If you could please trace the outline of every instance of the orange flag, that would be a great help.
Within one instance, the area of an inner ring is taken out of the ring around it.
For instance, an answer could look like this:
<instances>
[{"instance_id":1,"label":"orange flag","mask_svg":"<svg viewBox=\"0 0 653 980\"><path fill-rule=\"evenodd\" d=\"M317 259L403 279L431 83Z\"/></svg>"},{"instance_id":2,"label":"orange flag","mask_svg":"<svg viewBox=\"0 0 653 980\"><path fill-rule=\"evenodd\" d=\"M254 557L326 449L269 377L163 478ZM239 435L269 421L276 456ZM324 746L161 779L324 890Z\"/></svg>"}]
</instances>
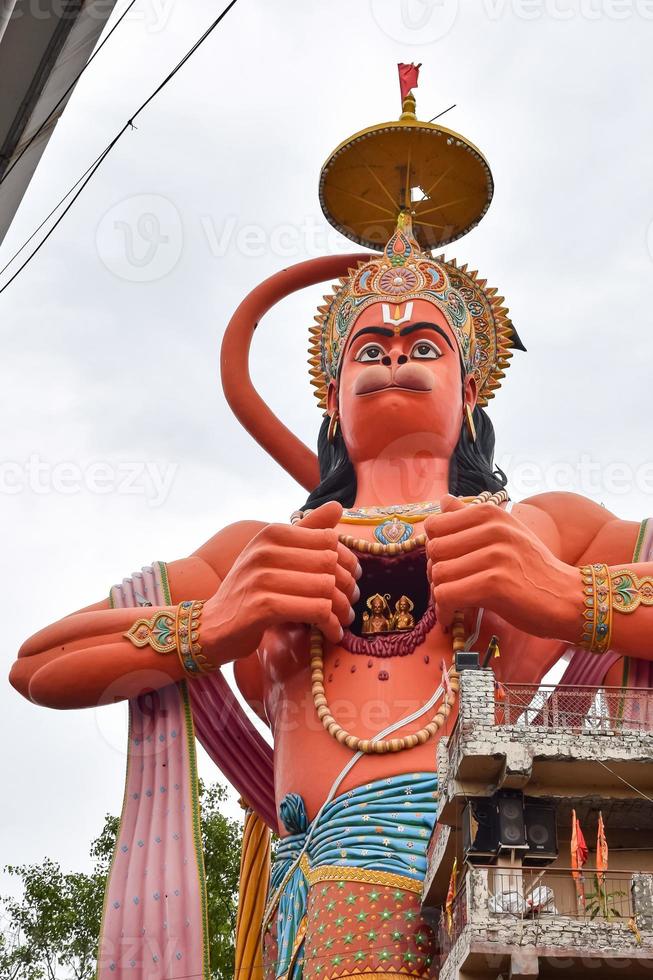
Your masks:
<instances>
[{"instance_id":1,"label":"orange flag","mask_svg":"<svg viewBox=\"0 0 653 980\"><path fill-rule=\"evenodd\" d=\"M452 933L453 923L453 905L456 893L457 875L457 858L455 858L453 863L449 886L446 899L445 908L447 919L447 930L450 937Z\"/></svg>"},{"instance_id":2,"label":"orange flag","mask_svg":"<svg viewBox=\"0 0 653 980\"><path fill-rule=\"evenodd\" d=\"M608 914L608 909L607 905L608 899L607 892L605 886L605 874L608 869L608 848L603 821L602 814L600 811L597 832L596 863L596 870L597 890L599 894L599 898L603 905L606 918Z\"/></svg>"},{"instance_id":3,"label":"orange flag","mask_svg":"<svg viewBox=\"0 0 653 980\"><path fill-rule=\"evenodd\" d=\"M582 869L588 858L588 848L579 822L574 808L572 812L571 857L572 876L575 882L578 904L581 909L585 908L586 901L584 883L584 878L582 873Z\"/></svg>"},{"instance_id":4,"label":"orange flag","mask_svg":"<svg viewBox=\"0 0 653 980\"><path fill-rule=\"evenodd\" d=\"M599 817L597 833L596 864L597 876L602 884L605 882L605 873L608 869L608 846L606 838L603 820L601 811Z\"/></svg>"}]
</instances>

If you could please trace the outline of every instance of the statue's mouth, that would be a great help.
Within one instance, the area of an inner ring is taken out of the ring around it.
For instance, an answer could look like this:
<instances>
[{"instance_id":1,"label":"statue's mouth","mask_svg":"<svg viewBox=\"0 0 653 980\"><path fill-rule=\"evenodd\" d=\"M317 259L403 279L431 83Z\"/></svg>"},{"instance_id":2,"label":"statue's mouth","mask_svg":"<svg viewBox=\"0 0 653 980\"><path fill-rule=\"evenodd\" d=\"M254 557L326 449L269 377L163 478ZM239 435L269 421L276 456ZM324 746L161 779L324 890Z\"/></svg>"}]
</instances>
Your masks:
<instances>
[{"instance_id":1,"label":"statue's mouth","mask_svg":"<svg viewBox=\"0 0 653 980\"><path fill-rule=\"evenodd\" d=\"M391 384L377 387L371 387L362 391L357 391L357 395L364 395L376 393L383 391L395 390L400 391L423 392L428 392L432 390L431 386L427 387L415 385L403 385Z\"/></svg>"},{"instance_id":2,"label":"statue's mouth","mask_svg":"<svg viewBox=\"0 0 653 980\"><path fill-rule=\"evenodd\" d=\"M401 390L415 392L432 392L434 379L430 371L421 365L407 364L399 366L394 372L383 366L372 367L359 375L355 381L354 388L356 395L363 395L392 390Z\"/></svg>"}]
</instances>

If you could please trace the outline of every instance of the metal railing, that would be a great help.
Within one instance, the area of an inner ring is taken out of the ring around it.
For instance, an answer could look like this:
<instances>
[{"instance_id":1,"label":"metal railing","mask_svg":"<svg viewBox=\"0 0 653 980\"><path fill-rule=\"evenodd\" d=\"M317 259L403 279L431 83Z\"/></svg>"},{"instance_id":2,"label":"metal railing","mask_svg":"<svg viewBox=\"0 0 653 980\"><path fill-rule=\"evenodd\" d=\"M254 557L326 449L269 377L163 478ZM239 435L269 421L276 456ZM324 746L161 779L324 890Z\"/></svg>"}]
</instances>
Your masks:
<instances>
[{"instance_id":1,"label":"metal railing","mask_svg":"<svg viewBox=\"0 0 653 980\"><path fill-rule=\"evenodd\" d=\"M442 909L438 925L437 938L437 949L441 968L467 923L468 916L467 887L467 876L465 875L461 881L452 906L450 918L445 907Z\"/></svg>"},{"instance_id":2,"label":"metal railing","mask_svg":"<svg viewBox=\"0 0 653 980\"><path fill-rule=\"evenodd\" d=\"M444 906L441 910L437 931L437 943L440 969L448 957L468 922L473 922L475 913L489 913L492 919L496 916L504 920L536 921L543 927L549 922L562 918L607 926L621 922L632 928L635 912L632 893L633 876L640 873L626 870L601 873L585 868L575 879L571 869L506 868L494 866L476 866L472 872L484 875L486 887L471 891L472 903L481 901L482 905L470 908L468 897L469 869L462 878L449 917Z\"/></svg>"},{"instance_id":3,"label":"metal railing","mask_svg":"<svg viewBox=\"0 0 653 980\"><path fill-rule=\"evenodd\" d=\"M502 726L536 726L562 728L576 732L588 732L592 733L625 731L653 732L653 690L631 688L609 687L497 684L495 690L495 724Z\"/></svg>"},{"instance_id":4,"label":"metal railing","mask_svg":"<svg viewBox=\"0 0 653 980\"><path fill-rule=\"evenodd\" d=\"M634 871L610 871L602 873L586 868L574 878L571 869L538 869L534 868L514 869L491 867L483 870L487 873L488 899L488 912L520 919L563 917L601 922L629 921L634 914L631 890Z\"/></svg>"}]
</instances>

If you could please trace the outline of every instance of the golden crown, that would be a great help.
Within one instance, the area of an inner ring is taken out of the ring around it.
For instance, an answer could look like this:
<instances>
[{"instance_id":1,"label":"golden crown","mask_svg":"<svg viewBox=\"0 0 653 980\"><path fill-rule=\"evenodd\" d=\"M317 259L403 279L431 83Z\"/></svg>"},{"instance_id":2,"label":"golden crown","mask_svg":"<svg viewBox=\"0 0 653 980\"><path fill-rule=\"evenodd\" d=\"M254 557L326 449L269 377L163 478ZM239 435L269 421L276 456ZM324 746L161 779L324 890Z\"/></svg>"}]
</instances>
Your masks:
<instances>
[{"instance_id":1,"label":"golden crown","mask_svg":"<svg viewBox=\"0 0 653 980\"><path fill-rule=\"evenodd\" d=\"M310 328L309 358L311 381L320 407L325 410L328 383L337 379L342 354L356 319L365 308L374 303L402 304L415 299L426 299L441 310L456 337L465 371L474 373L477 383L479 405L484 406L500 386L512 355L511 348L522 348L501 296L474 272L442 257L434 258L421 250L412 233L411 218L407 212L401 212L396 229L381 255L361 264L340 280L319 308L315 325Z\"/></svg>"}]
</instances>

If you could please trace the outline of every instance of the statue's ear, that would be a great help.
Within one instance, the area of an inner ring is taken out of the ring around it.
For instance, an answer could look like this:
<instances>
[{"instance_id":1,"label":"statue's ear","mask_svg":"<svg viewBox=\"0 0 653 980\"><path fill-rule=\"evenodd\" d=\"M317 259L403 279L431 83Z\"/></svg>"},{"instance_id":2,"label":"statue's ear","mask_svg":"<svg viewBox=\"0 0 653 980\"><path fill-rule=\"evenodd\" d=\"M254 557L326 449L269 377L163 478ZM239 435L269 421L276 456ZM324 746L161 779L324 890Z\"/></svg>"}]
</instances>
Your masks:
<instances>
[{"instance_id":1,"label":"statue's ear","mask_svg":"<svg viewBox=\"0 0 653 980\"><path fill-rule=\"evenodd\" d=\"M473 410L476 405L478 394L477 382L474 374L468 374L465 378L463 386L463 400L464 404L469 404L470 408Z\"/></svg>"},{"instance_id":2,"label":"statue's ear","mask_svg":"<svg viewBox=\"0 0 653 980\"><path fill-rule=\"evenodd\" d=\"M338 407L338 392L337 387L334 381L330 381L327 390L327 411L331 416Z\"/></svg>"}]
</instances>

